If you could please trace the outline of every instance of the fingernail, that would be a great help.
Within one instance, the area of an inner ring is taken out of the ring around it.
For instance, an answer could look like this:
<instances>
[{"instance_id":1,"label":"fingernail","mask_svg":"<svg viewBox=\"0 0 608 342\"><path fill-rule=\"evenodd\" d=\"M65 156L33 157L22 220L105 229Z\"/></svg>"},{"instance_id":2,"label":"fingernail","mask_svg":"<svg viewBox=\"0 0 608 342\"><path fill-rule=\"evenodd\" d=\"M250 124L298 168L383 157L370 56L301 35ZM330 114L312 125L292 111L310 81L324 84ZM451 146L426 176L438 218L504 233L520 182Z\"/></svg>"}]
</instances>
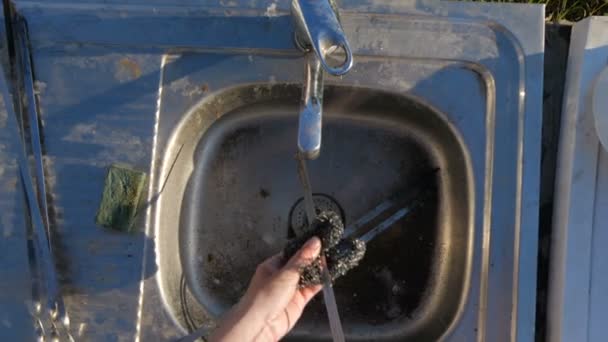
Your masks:
<instances>
[{"instance_id":1,"label":"fingernail","mask_svg":"<svg viewBox=\"0 0 608 342\"><path fill-rule=\"evenodd\" d=\"M315 236L310 239L305 243L304 248L307 249L317 250L321 248L321 242L319 238Z\"/></svg>"}]
</instances>

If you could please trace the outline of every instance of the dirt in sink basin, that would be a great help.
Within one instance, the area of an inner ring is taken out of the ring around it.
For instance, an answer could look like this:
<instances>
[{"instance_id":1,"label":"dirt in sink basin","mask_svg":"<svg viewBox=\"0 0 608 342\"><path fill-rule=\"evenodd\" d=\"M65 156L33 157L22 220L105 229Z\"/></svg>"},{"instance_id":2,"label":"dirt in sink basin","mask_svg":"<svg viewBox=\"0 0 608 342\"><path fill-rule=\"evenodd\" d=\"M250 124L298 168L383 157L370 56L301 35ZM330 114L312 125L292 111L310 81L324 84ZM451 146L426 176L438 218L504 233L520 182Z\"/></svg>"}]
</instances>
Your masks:
<instances>
[{"instance_id":1,"label":"dirt in sink basin","mask_svg":"<svg viewBox=\"0 0 608 342\"><path fill-rule=\"evenodd\" d=\"M431 199L410 215L394 224L391 228L367 244L366 254L359 266L335 281L334 287L339 309L343 322L361 323L379 325L403 318L410 318L421 305L431 283L435 249L437 204L436 199ZM306 309L303 320L317 322L326 321L326 314L322 297L318 295Z\"/></svg>"}]
</instances>

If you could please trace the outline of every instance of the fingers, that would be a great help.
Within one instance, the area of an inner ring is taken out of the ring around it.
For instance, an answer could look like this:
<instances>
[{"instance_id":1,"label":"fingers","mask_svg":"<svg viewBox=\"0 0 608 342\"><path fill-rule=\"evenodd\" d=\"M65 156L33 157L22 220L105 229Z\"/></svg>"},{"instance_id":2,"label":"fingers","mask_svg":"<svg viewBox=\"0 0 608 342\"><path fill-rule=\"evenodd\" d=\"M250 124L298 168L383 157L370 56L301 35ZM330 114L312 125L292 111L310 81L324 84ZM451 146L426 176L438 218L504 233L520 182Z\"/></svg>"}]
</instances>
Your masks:
<instances>
[{"instance_id":1,"label":"fingers","mask_svg":"<svg viewBox=\"0 0 608 342\"><path fill-rule=\"evenodd\" d=\"M321 243L320 239L316 237L311 237L302 247L288 262L284 268L291 269L295 269L299 272L301 268L308 265L313 262L315 258L319 255L321 248Z\"/></svg>"},{"instance_id":2,"label":"fingers","mask_svg":"<svg viewBox=\"0 0 608 342\"><path fill-rule=\"evenodd\" d=\"M313 286L306 287L299 290L301 294L304 301L304 305L308 304L309 301L317 294L322 290L322 285L311 285Z\"/></svg>"},{"instance_id":3,"label":"fingers","mask_svg":"<svg viewBox=\"0 0 608 342\"><path fill-rule=\"evenodd\" d=\"M302 268L312 263L319 254L321 250L321 242L318 237L313 237L305 243L299 251L295 253L279 273L278 277L281 282L293 283L295 286L300 279L300 272Z\"/></svg>"}]
</instances>

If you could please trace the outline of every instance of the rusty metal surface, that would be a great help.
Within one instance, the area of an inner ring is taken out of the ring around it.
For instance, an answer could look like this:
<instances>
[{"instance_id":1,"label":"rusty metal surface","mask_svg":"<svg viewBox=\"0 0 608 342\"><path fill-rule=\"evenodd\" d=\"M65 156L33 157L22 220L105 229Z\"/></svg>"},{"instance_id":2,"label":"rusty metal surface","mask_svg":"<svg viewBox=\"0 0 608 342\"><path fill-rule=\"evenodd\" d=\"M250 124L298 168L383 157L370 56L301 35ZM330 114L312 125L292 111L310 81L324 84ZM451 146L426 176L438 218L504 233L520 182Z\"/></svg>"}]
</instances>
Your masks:
<instances>
[{"instance_id":1,"label":"rusty metal surface","mask_svg":"<svg viewBox=\"0 0 608 342\"><path fill-rule=\"evenodd\" d=\"M281 69L261 75L260 70L246 69L239 75L236 60L269 53L282 65L301 71L293 41L288 1L207 2L203 8L198 1L158 2L135 1L105 2L83 1L78 3L18 2L18 9L28 21L37 88L40 99L50 220L61 287L70 315L73 335L79 340L121 341L174 339L186 332L180 316L166 307L169 300L160 285L157 227L150 228L151 217L139 216L139 232L131 235L116 233L95 226L94 218L102 193L105 168L112 163L125 163L151 174L157 181L148 197L153 200L164 171L157 168L164 159L172 157L158 141L159 115L172 116L162 124L168 129L160 138L165 145L171 130L187 112L209 93L247 79L275 82L273 75L280 79ZM540 147L540 95L542 72L542 33L535 21L542 23L542 7L511 7L519 15L505 16L502 7L421 1L410 1L390 5L377 1L353 1L343 12L345 31L358 53L369 54L391 48L382 39L354 33L357 26L371 21L352 14L361 11L377 11L395 19L405 12L423 16L405 20L413 38L434 29L452 34L442 37L463 43L450 51L435 50L448 58L481 52L487 59L474 62L495 73L499 92L517 90L499 86L511 76L501 75L498 67L504 57L478 41L457 38L478 33L485 42L499 34L508 48L510 58L521 57L526 66L517 77L525 93L507 97L498 96L498 111L510 109L522 116L518 122L505 114L496 124L508 132L497 141L505 141L507 137L520 137L521 152L515 145L498 151L502 157L493 168L497 178L531 191L495 194L497 203L517 195L521 210L514 204L504 207L503 215L494 217L492 226L483 226L479 215L475 244L476 251L488 251L487 259L475 261L476 290L480 287L479 278L490 264L487 303L470 302L466 323L454 332L453 338L479 338L488 323L487 334L515 338L515 325L518 339L529 340L533 332L534 283L537 231L535 213L538 205L537 178ZM384 87L408 91L420 82L418 92L432 94L435 106L445 111L471 100L443 96L453 88L439 72L431 82L423 83L427 70L410 76L407 83L398 77L407 67L407 62L370 62L368 67L389 66L380 76L387 77ZM480 90L473 85L484 83L468 74L468 63L458 75L457 84L471 84L472 94ZM420 57L420 51L432 52L431 44L418 51L417 46L404 44L397 50L406 57ZM473 134L473 127L462 126L469 147L484 140ZM477 316L477 307L483 307L493 319L486 322ZM164 112L159 110L159 85L164 85ZM521 21L530 22L539 35L530 36ZM484 174L484 156L480 158L478 178ZM443 25L437 25L429 15L444 17ZM484 187L484 179L476 178L478 189ZM453 123L467 119L463 112ZM466 32L468 18L472 18L473 25ZM186 300L196 300L186 293Z\"/></svg>"}]
</instances>

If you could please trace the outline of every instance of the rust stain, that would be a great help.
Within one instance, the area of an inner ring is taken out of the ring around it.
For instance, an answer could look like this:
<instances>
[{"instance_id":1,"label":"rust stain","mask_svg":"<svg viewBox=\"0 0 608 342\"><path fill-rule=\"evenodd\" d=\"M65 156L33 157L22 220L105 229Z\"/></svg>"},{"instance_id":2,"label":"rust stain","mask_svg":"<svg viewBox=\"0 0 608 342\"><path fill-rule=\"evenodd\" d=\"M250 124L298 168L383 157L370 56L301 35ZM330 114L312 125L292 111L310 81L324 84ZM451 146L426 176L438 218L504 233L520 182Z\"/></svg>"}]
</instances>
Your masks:
<instances>
[{"instance_id":1,"label":"rust stain","mask_svg":"<svg viewBox=\"0 0 608 342\"><path fill-rule=\"evenodd\" d=\"M129 58L124 57L120 60L118 64L119 64L119 68L123 71L127 72L131 78L135 79L140 77L142 73L141 69L138 63L135 61Z\"/></svg>"}]
</instances>

